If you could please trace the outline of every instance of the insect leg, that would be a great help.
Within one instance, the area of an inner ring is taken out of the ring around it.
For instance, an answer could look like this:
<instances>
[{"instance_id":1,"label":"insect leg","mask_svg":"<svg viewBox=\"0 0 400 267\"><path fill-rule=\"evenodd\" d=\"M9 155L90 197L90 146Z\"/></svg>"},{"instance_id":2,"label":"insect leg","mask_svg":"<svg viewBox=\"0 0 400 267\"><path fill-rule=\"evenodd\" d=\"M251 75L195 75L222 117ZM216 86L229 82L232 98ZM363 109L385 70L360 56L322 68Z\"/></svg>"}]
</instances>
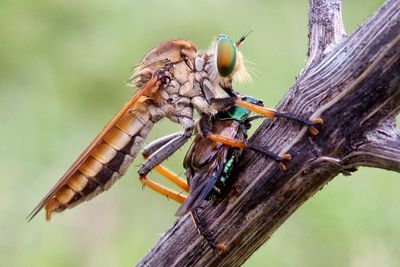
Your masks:
<instances>
[{"instance_id":1,"label":"insect leg","mask_svg":"<svg viewBox=\"0 0 400 267\"><path fill-rule=\"evenodd\" d=\"M156 191L181 203L183 203L185 197L180 194L166 188L158 184L147 179L146 175L153 169L177 150L190 138L194 129L194 122L190 119L185 117L181 117L179 122L184 126L184 131L175 137L168 141L150 155L141 167L138 172L140 177L140 181L145 185Z\"/></svg>"},{"instance_id":2,"label":"insect leg","mask_svg":"<svg viewBox=\"0 0 400 267\"><path fill-rule=\"evenodd\" d=\"M141 152L143 156L147 158L156 152L156 151L167 143L174 139L175 139L181 135L182 134L181 132L177 132L157 139L152 142L144 147Z\"/></svg>"},{"instance_id":3,"label":"insect leg","mask_svg":"<svg viewBox=\"0 0 400 267\"><path fill-rule=\"evenodd\" d=\"M274 160L279 163L279 166L282 171L286 170L286 165L282 162L291 159L291 155L286 153L281 155L278 155L264 148L256 146L247 142L248 141L241 141L236 139L226 138L226 137L214 134L210 134L206 137L215 142L223 143L224 144L232 147L236 147L242 149L249 149L254 151Z\"/></svg>"},{"instance_id":4,"label":"insect leg","mask_svg":"<svg viewBox=\"0 0 400 267\"><path fill-rule=\"evenodd\" d=\"M190 211L190 213L193 221L196 228L199 233L213 250L216 255L219 255L225 250L226 246L222 243L216 243L212 234L207 228L207 227L201 219L199 215L197 209L199 208L195 208Z\"/></svg>"},{"instance_id":5,"label":"insect leg","mask_svg":"<svg viewBox=\"0 0 400 267\"><path fill-rule=\"evenodd\" d=\"M244 144L245 144L247 149L250 149L254 151L272 159L279 163L279 168L283 171L287 170L286 169L286 165L283 162L283 161L292 159L291 158L291 155L286 153L279 156L265 148L254 145L246 141L245 139Z\"/></svg>"},{"instance_id":6,"label":"insect leg","mask_svg":"<svg viewBox=\"0 0 400 267\"><path fill-rule=\"evenodd\" d=\"M278 112L277 110L263 107L244 101L241 99L236 99L235 98L234 103L238 105L248 109L254 112L262 115L269 118L273 118L277 117L284 118L298 122L303 124L309 127L309 130L312 135L317 135L319 132L315 126L316 125L323 124L323 120L321 118L307 119L288 113L284 112Z\"/></svg>"},{"instance_id":7,"label":"insect leg","mask_svg":"<svg viewBox=\"0 0 400 267\"><path fill-rule=\"evenodd\" d=\"M164 186L160 184L150 180L145 176L141 176L140 179L141 183L145 186L160 194L165 196L168 198L172 199L181 204L185 201L186 197L179 192L177 192Z\"/></svg>"},{"instance_id":8,"label":"insect leg","mask_svg":"<svg viewBox=\"0 0 400 267\"><path fill-rule=\"evenodd\" d=\"M170 141L180 136L181 135L180 131L179 133L175 133L158 139L154 141L142 149L142 154L145 160L148 158L164 145ZM182 189L187 192L189 191L188 185L186 181L165 167L160 164L155 167L154 170L178 186Z\"/></svg>"},{"instance_id":9,"label":"insect leg","mask_svg":"<svg viewBox=\"0 0 400 267\"><path fill-rule=\"evenodd\" d=\"M235 104L235 100L236 102L238 99L238 97L232 96L231 97L215 98L210 99L210 102L213 108L217 110L223 110Z\"/></svg>"},{"instance_id":10,"label":"insect leg","mask_svg":"<svg viewBox=\"0 0 400 267\"><path fill-rule=\"evenodd\" d=\"M236 147L242 149L250 149L254 151L272 159L279 162L279 166L282 170L286 170L286 166L283 163L283 161L290 160L292 155L288 154L276 155L276 154L263 148L249 143L245 140L243 141L236 139L228 138L220 135L214 134L210 131L211 128L209 124L210 123L209 118L203 116L199 122L200 129L203 135L211 140L215 142L219 142L231 147Z\"/></svg>"},{"instance_id":11,"label":"insect leg","mask_svg":"<svg viewBox=\"0 0 400 267\"><path fill-rule=\"evenodd\" d=\"M193 132L195 124L193 120L189 118L185 117L179 117L179 123L184 126L184 131L166 143L153 153L151 155L145 162L139 170L138 172L140 176L147 175L154 167L158 165L167 158L179 149L183 145L189 140Z\"/></svg>"},{"instance_id":12,"label":"insect leg","mask_svg":"<svg viewBox=\"0 0 400 267\"><path fill-rule=\"evenodd\" d=\"M157 165L154 169L155 171L169 180L175 184L179 187L186 192L189 192L189 188L187 182L176 174L167 168L160 164L161 165Z\"/></svg>"}]
</instances>

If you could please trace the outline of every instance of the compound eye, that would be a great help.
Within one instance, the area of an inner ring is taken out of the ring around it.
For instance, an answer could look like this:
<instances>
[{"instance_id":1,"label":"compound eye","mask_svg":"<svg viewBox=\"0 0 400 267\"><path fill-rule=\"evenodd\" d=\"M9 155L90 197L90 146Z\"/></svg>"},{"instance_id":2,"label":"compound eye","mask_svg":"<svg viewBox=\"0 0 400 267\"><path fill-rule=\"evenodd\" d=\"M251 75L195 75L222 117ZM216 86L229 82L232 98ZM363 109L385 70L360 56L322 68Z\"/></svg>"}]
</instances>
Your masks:
<instances>
[{"instance_id":1,"label":"compound eye","mask_svg":"<svg viewBox=\"0 0 400 267\"><path fill-rule=\"evenodd\" d=\"M230 75L233 71L235 67L236 63L236 48L235 44L228 36L224 35L220 35L217 39L216 52L215 50L216 59L216 63L219 74L223 77L226 77Z\"/></svg>"}]
</instances>

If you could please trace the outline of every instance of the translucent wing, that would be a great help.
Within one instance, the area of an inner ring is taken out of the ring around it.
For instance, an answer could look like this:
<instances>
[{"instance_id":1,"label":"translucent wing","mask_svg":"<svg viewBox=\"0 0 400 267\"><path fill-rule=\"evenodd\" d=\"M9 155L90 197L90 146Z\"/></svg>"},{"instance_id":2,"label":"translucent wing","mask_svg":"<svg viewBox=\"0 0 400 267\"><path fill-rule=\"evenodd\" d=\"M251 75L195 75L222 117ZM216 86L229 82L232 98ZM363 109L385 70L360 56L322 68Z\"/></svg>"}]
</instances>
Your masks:
<instances>
[{"instance_id":1,"label":"translucent wing","mask_svg":"<svg viewBox=\"0 0 400 267\"><path fill-rule=\"evenodd\" d=\"M73 173L79 169L84 161L85 161L96 146L101 142L103 138L118 121L126 112L130 110L139 98L149 91L155 87L157 81L157 77L153 77L133 95L130 99L121 109L118 113L113 116L113 117L104 128L96 137L90 144L82 153L79 157L72 165L64 174L54 186L39 203L34 209L27 217L28 221L32 220L46 205L50 201L57 191L61 189L66 183Z\"/></svg>"}]
</instances>

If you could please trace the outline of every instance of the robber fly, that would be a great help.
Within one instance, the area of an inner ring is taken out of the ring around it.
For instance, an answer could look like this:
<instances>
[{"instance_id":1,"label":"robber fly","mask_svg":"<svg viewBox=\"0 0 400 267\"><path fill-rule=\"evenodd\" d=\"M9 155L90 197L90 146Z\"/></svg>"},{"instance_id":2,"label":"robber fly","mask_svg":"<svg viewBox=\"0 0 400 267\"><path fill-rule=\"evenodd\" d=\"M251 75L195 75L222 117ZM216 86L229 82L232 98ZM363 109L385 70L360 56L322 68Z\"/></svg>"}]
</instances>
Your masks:
<instances>
[{"instance_id":1,"label":"robber fly","mask_svg":"<svg viewBox=\"0 0 400 267\"><path fill-rule=\"evenodd\" d=\"M178 123L183 127L183 131L164 145L163 153L154 153L147 159L139 170L140 181L146 186L158 190L157 186L145 178L147 173L182 146L191 136L195 127L194 116L194 111L206 117L233 104L243 105L247 108L269 117L281 116L275 110L265 109L244 101L239 98L232 88L232 81L244 79L247 75L242 55L238 49L246 36L234 43L227 35L219 35L206 52L199 53L192 42L180 39L168 41L157 46L146 55L139 64L130 80L131 84L139 88L129 100L82 153L78 158L28 216L29 221L42 209L46 209L46 219L50 220L52 213L71 208L84 201L89 200L98 194L110 188L113 183L124 174L136 156L153 125L163 118L167 118L173 122ZM304 120L311 132L317 132L314 126L319 120Z\"/></svg>"}]
</instances>

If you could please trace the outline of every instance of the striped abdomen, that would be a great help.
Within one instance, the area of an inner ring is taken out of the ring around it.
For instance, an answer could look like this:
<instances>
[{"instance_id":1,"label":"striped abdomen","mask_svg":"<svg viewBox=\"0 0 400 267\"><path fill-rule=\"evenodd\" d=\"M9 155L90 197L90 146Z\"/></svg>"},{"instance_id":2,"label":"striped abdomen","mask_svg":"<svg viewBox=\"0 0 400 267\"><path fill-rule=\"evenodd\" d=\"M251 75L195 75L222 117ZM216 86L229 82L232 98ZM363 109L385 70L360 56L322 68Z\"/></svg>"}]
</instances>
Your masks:
<instances>
[{"instance_id":1,"label":"striped abdomen","mask_svg":"<svg viewBox=\"0 0 400 267\"><path fill-rule=\"evenodd\" d=\"M124 174L136 156L145 138L154 124L148 113L144 112L139 113L133 112L126 112L104 136L101 141L93 149L76 171L71 174L64 184L58 191L54 192L54 195L45 206L46 212L46 219L50 220L52 212L61 212L67 208L71 208L85 200L89 200L98 194L106 190L119 178Z\"/></svg>"}]
</instances>

